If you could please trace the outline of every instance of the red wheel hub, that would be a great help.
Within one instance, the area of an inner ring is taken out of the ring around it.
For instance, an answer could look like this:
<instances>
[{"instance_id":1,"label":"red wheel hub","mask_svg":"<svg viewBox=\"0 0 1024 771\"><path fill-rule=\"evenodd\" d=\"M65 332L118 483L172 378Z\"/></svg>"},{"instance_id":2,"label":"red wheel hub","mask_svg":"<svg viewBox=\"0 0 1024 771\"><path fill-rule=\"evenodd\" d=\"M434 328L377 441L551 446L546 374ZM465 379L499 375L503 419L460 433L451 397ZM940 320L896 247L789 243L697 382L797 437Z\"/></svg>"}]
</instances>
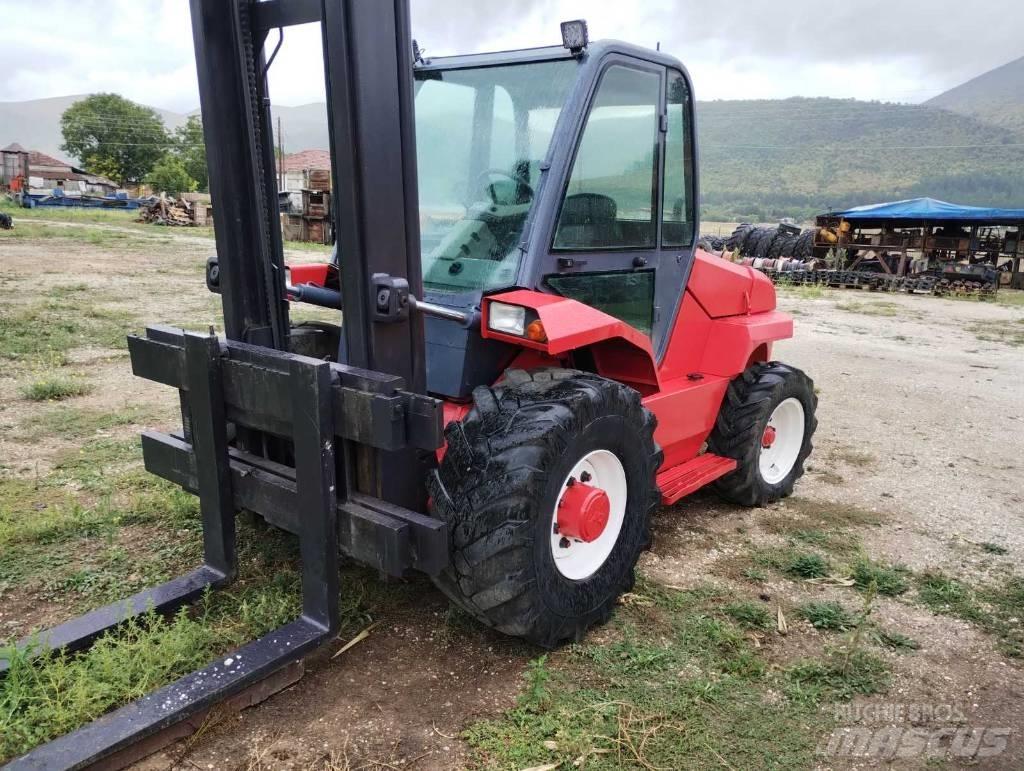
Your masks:
<instances>
[{"instance_id":1,"label":"red wheel hub","mask_svg":"<svg viewBox=\"0 0 1024 771\"><path fill-rule=\"evenodd\" d=\"M610 514L610 500L605 490L577 481L566 488L558 505L557 520L558 532L562 537L577 539L587 543L595 541L603 532L608 522Z\"/></svg>"},{"instance_id":2,"label":"red wheel hub","mask_svg":"<svg viewBox=\"0 0 1024 771\"><path fill-rule=\"evenodd\" d=\"M761 444L764 449L770 448L776 440L777 432L775 428L771 426L767 426L763 434Z\"/></svg>"}]
</instances>

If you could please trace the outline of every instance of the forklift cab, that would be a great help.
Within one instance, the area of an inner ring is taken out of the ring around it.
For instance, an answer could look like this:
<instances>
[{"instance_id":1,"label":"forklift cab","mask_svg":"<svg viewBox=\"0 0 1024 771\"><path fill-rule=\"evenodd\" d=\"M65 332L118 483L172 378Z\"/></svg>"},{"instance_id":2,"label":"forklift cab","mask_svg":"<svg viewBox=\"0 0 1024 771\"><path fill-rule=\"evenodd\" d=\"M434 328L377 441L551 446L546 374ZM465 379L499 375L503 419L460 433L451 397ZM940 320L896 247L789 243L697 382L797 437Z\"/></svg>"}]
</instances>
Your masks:
<instances>
[{"instance_id":1,"label":"forklift cab","mask_svg":"<svg viewBox=\"0 0 1024 771\"><path fill-rule=\"evenodd\" d=\"M576 299L623 321L650 337L656 355L662 356L690 268L698 226L692 86L682 63L670 56L623 43L602 40L575 52L562 47L443 58L418 63L414 71L418 190L424 296L427 301L473 314L480 308L481 296L515 288L531 289ZM427 391L450 398L467 398L475 386L495 381L517 351L512 345L482 338L478 330L450 319L426 318Z\"/></svg>"}]
</instances>

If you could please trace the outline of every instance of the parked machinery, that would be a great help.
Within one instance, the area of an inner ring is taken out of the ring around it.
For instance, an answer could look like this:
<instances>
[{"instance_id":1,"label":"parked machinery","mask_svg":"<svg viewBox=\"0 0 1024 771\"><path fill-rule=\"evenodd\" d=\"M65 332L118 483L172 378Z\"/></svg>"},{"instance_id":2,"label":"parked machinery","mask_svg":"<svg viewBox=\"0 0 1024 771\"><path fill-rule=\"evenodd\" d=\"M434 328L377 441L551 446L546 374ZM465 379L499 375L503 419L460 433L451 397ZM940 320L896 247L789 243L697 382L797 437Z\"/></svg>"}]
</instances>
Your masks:
<instances>
[{"instance_id":1,"label":"parked machinery","mask_svg":"<svg viewBox=\"0 0 1024 771\"><path fill-rule=\"evenodd\" d=\"M207 283L222 296L225 337L154 326L128 341L134 373L176 389L182 404L183 430L142 436L146 469L198 494L204 526L205 563L194 572L40 634L45 650L79 650L128 619L151 610L168 613L231 581L236 571L234 515L243 508L299 538L304 609L298 619L212 664L14 762L14 768L80 768L242 690L333 638L338 627L339 553L396 577L419 570L478 621L547 648L578 639L612 613L651 537L651 512L708 485L736 505L759 506L790 495L811 449L817 398L806 374L772 359L772 343L792 335L792 318L775 310L775 289L762 274L696 250L698 188L691 80L680 62L667 54L617 42L589 42L584 22L562 24L563 46L426 60L413 51L406 0L190 0L219 256L208 264ZM322 24L339 257L327 265L283 265L263 43L271 29L312 22ZM304 301L345 311L335 324L291 325L291 304ZM453 110L452 91L471 100L473 109Z\"/></svg>"}]
</instances>

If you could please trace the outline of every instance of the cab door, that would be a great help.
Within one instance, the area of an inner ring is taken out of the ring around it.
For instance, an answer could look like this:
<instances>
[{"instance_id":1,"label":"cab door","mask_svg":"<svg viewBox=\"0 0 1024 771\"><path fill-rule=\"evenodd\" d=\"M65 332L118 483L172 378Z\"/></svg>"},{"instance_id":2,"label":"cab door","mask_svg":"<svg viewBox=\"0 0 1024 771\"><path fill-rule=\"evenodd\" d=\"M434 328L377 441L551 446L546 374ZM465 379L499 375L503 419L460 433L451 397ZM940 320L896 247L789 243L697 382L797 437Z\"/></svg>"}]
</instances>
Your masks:
<instances>
[{"instance_id":1,"label":"cab door","mask_svg":"<svg viewBox=\"0 0 1024 771\"><path fill-rule=\"evenodd\" d=\"M651 337L655 353L660 354L675 313L692 257L695 226L692 126L689 88L683 75L655 63L615 54L604 61L560 189L549 237L542 288L590 305L624 321Z\"/></svg>"}]
</instances>

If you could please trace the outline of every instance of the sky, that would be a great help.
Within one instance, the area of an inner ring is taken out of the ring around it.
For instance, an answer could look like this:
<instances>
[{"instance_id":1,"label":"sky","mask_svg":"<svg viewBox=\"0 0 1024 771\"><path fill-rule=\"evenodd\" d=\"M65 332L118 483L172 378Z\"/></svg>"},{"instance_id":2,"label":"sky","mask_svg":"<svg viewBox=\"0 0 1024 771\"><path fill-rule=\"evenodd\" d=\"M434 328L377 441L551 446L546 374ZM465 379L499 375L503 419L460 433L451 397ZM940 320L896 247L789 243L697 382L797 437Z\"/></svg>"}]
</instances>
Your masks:
<instances>
[{"instance_id":1,"label":"sky","mask_svg":"<svg viewBox=\"0 0 1024 771\"><path fill-rule=\"evenodd\" d=\"M671 0L412 0L413 33L428 56L558 44L560 20L586 18L592 39L611 37L665 50L681 59L691 71L698 99L739 99L820 96L906 102L921 102L990 69L1024 55L1024 3L1020 0L929 0L925 9L919 0ZM109 91L155 107L186 113L199 105L187 0L0 0L0 102ZM318 27L287 29L283 48L271 72L271 97L278 104L295 105L323 100L323 78L308 76L321 71Z\"/></svg>"}]
</instances>

